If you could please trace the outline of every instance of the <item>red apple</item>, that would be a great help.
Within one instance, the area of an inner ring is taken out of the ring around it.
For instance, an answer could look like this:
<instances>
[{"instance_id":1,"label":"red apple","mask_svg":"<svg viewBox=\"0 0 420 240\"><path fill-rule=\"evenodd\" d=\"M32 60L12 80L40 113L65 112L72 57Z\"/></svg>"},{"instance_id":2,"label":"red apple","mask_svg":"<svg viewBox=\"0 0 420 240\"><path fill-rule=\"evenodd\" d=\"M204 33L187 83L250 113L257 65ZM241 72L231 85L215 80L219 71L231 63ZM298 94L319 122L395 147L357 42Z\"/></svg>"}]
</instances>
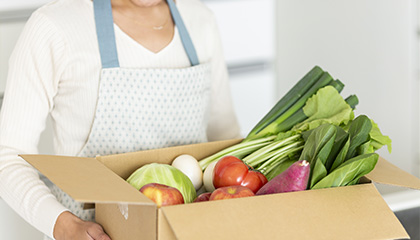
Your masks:
<instances>
[{"instance_id":1,"label":"red apple","mask_svg":"<svg viewBox=\"0 0 420 240\"><path fill-rule=\"evenodd\" d=\"M182 204L184 203L184 199L180 191L176 188L161 184L155 183L149 183L140 188L140 192L141 192L150 199L156 203L158 207L170 205Z\"/></svg>"},{"instance_id":2,"label":"red apple","mask_svg":"<svg viewBox=\"0 0 420 240\"><path fill-rule=\"evenodd\" d=\"M195 202L209 201L210 197L210 195L213 193L209 192L205 192L207 193L203 193L198 196L194 201Z\"/></svg>"},{"instance_id":3,"label":"red apple","mask_svg":"<svg viewBox=\"0 0 420 240\"><path fill-rule=\"evenodd\" d=\"M218 188L214 191L212 193L209 200L217 200L226 199L237 198L253 196L255 195L253 191L246 187L238 185L233 185L235 186L231 186Z\"/></svg>"}]
</instances>

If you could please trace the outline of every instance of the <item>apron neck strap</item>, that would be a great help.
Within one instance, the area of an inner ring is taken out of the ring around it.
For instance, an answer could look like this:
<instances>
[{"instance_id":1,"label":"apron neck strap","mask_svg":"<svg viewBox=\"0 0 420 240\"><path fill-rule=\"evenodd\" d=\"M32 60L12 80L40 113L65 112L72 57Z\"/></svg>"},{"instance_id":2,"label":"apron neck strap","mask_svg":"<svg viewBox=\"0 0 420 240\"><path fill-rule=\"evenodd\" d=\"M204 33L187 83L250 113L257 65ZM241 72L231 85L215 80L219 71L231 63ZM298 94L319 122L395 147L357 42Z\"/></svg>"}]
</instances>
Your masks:
<instances>
[{"instance_id":1,"label":"apron neck strap","mask_svg":"<svg viewBox=\"0 0 420 240\"><path fill-rule=\"evenodd\" d=\"M102 65L103 68L110 68L119 67L119 64L114 30L111 1L109 0L94 0L93 3L96 28L97 35L100 53Z\"/></svg>"},{"instance_id":2,"label":"apron neck strap","mask_svg":"<svg viewBox=\"0 0 420 240\"><path fill-rule=\"evenodd\" d=\"M119 67L118 55L117 51L112 11L111 0L93 0L96 29L100 53L102 65L103 68L115 68ZM178 29L182 43L192 66L198 65L199 63L196 51L189 34L178 10L173 0L166 0L170 9L172 17Z\"/></svg>"},{"instance_id":3,"label":"apron neck strap","mask_svg":"<svg viewBox=\"0 0 420 240\"><path fill-rule=\"evenodd\" d=\"M186 28L182 18L173 0L167 0L168 5L170 9L172 17L175 23L175 24L178 28L181 40L183 44L185 50L192 66L198 65L200 63L199 62L195 48L193 44L190 36Z\"/></svg>"}]
</instances>

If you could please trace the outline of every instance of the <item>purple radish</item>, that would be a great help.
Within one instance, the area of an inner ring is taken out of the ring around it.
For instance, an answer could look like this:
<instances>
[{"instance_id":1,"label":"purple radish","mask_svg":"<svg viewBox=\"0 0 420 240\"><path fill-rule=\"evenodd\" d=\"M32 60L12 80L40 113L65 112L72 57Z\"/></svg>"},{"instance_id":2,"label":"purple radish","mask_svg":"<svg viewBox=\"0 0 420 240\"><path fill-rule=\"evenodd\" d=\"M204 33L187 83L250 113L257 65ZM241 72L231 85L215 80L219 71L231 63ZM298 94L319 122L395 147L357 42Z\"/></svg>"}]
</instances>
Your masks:
<instances>
[{"instance_id":1,"label":"purple radish","mask_svg":"<svg viewBox=\"0 0 420 240\"><path fill-rule=\"evenodd\" d=\"M294 163L288 168L286 170L275 177L263 186L255 195L261 195L278 193L298 191L306 190L310 173L310 165L308 161L304 160L301 160Z\"/></svg>"}]
</instances>

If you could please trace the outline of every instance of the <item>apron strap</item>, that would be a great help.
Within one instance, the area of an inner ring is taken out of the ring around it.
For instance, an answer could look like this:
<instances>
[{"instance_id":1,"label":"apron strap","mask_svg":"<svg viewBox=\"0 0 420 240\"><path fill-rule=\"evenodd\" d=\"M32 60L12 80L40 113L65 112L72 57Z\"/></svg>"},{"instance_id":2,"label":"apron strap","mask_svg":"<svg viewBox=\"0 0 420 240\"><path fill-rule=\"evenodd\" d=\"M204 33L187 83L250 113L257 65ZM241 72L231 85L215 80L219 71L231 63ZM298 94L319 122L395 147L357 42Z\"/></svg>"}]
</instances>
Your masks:
<instances>
[{"instance_id":1,"label":"apron strap","mask_svg":"<svg viewBox=\"0 0 420 240\"><path fill-rule=\"evenodd\" d=\"M116 44L115 37L113 21L112 13L111 0L93 0L96 29L98 41L101 59L103 69L104 68L115 68L119 67L119 63Z\"/></svg>"},{"instance_id":2,"label":"apron strap","mask_svg":"<svg viewBox=\"0 0 420 240\"><path fill-rule=\"evenodd\" d=\"M173 0L167 0L168 5L170 9L172 16L176 26L177 26L180 34L180 37L191 64L193 66L197 65L200 63L199 62L196 51L189 34L187 30L180 14Z\"/></svg>"},{"instance_id":3,"label":"apron strap","mask_svg":"<svg viewBox=\"0 0 420 240\"><path fill-rule=\"evenodd\" d=\"M93 0L96 29L102 65L103 68L115 68L119 67L118 54L116 44L111 2L110 0ZM178 28L181 40L192 67L199 64L199 63L196 51L191 39L180 14L173 0L166 0L170 9L173 20Z\"/></svg>"}]
</instances>

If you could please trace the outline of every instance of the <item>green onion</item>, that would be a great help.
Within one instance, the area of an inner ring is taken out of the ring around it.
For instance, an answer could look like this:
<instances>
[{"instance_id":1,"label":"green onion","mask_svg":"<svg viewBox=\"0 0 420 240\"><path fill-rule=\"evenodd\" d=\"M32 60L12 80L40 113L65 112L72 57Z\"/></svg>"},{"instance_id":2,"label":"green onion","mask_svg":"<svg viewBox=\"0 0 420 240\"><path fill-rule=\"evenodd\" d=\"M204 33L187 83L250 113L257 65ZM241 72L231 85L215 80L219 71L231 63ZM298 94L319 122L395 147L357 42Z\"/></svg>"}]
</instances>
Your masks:
<instances>
[{"instance_id":1,"label":"green onion","mask_svg":"<svg viewBox=\"0 0 420 240\"><path fill-rule=\"evenodd\" d=\"M316 83L323 73L323 71L320 67L316 66L310 71L287 92L276 104L256 125L250 132L246 138L248 139L255 135L274 121L300 99L312 86Z\"/></svg>"},{"instance_id":2,"label":"green onion","mask_svg":"<svg viewBox=\"0 0 420 240\"><path fill-rule=\"evenodd\" d=\"M208 165L214 161L218 160L222 157L229 155L232 155L241 158L271 143L277 136L273 135L274 136L271 136L251 141L243 142L236 144L216 153L199 161L200 166L203 171Z\"/></svg>"},{"instance_id":3,"label":"green onion","mask_svg":"<svg viewBox=\"0 0 420 240\"><path fill-rule=\"evenodd\" d=\"M270 135L276 134L280 132L281 123L282 123L290 117L305 105L306 101L321 88L329 84L333 79L328 72L324 72L320 78L304 95L300 97L298 101L293 104L287 111L282 114L270 124L261 130L256 134L250 134L245 138L248 140Z\"/></svg>"},{"instance_id":4,"label":"green onion","mask_svg":"<svg viewBox=\"0 0 420 240\"><path fill-rule=\"evenodd\" d=\"M356 95L351 95L344 100L349 104L352 109L355 109L355 107L358 103L358 99Z\"/></svg>"},{"instance_id":5,"label":"green onion","mask_svg":"<svg viewBox=\"0 0 420 240\"><path fill-rule=\"evenodd\" d=\"M328 84L334 87L339 93L341 93L345 85L338 79L332 81Z\"/></svg>"}]
</instances>

